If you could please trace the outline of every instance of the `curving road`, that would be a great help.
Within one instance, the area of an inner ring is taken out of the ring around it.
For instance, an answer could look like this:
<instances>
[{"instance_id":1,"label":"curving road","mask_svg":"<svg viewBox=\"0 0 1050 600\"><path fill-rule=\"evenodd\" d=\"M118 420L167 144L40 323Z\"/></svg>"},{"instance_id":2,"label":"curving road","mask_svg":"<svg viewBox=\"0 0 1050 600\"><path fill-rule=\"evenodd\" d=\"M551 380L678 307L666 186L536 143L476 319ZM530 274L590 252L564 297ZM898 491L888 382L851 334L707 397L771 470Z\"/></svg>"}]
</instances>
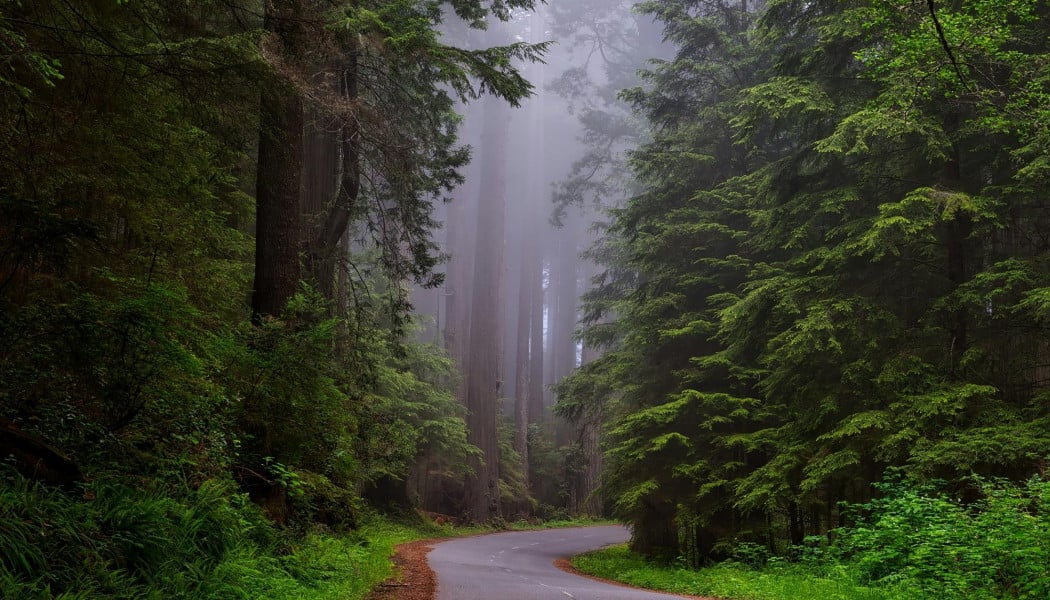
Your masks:
<instances>
[{"instance_id":1,"label":"curving road","mask_svg":"<svg viewBox=\"0 0 1050 600\"><path fill-rule=\"evenodd\" d=\"M609 545L623 543L630 537L627 530L619 526L592 527L499 533L438 543L428 555L429 563L437 575L437 600L664 600L678 596L617 586L567 573L554 566L554 560Z\"/></svg>"}]
</instances>

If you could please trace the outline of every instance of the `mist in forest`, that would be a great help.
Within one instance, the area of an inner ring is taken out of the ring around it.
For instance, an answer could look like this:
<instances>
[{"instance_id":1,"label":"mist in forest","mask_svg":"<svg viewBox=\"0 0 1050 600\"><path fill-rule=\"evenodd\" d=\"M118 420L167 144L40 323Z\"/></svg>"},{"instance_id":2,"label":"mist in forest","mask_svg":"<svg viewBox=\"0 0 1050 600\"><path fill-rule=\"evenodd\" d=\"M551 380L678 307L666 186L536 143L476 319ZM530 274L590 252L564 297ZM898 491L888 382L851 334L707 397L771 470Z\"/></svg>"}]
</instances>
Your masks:
<instances>
[{"instance_id":1,"label":"mist in forest","mask_svg":"<svg viewBox=\"0 0 1050 600\"><path fill-rule=\"evenodd\" d=\"M551 42L542 62L519 65L523 76L533 85L533 95L514 108L500 98L486 97L459 107L463 119L459 136L473 156L450 203L438 207L436 218L442 226L432 233L446 259L438 269L445 276L442 286L412 289L412 302L423 326L420 340L444 347L457 363L462 378L458 395L470 412L467 419L473 442L484 449L496 436L487 430L501 419L514 424L514 449L519 453L523 471L521 484L545 503L569 504L571 513L592 493L600 463L594 423L565 424L550 411L556 399L551 387L580 365L596 357L599 349L587 347L575 335L581 318L580 299L599 270L586 253L600 237L605 211L623 202L627 152L638 141L626 107L617 97L618 89L638 84L634 71L660 52L660 34L648 18L632 15L629 3L586 1L537 6L534 12L522 12L506 23L493 23L484 33L472 32L468 47ZM529 426L555 448L576 444L583 449L587 482L569 498L555 498L553 490L564 482L529 481ZM460 28L450 26L446 37L456 37ZM483 501L473 508L476 515L487 509ZM595 498L591 513L600 512Z\"/></svg>"},{"instance_id":2,"label":"mist in forest","mask_svg":"<svg viewBox=\"0 0 1050 600\"><path fill-rule=\"evenodd\" d=\"M599 516L629 524L632 552L697 568L727 559L787 576L841 574L847 583L944 598L1047 596L1050 429L1050 43L1050 15L1043 3L738 0L401 1L231 0L216 2L34 0L0 3L0 284L0 597L141 596L338 597L386 577L378 570L396 535L386 520L407 518L413 535L433 536L435 524L492 524Z\"/></svg>"}]
</instances>

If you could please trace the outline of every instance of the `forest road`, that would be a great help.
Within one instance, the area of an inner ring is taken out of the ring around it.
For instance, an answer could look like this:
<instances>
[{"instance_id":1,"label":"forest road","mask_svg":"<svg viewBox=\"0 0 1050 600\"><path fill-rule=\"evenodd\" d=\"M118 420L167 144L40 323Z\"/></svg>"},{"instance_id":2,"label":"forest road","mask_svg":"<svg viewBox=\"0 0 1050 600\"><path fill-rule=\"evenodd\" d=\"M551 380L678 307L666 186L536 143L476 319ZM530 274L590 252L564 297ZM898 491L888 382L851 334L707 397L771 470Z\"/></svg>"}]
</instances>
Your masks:
<instances>
[{"instance_id":1,"label":"forest road","mask_svg":"<svg viewBox=\"0 0 1050 600\"><path fill-rule=\"evenodd\" d=\"M557 559L627 541L630 533L622 526L598 526L592 527L499 533L442 542L434 546L428 557L430 565L437 575L437 600L663 600L680 596L619 586L579 576L561 570L554 565Z\"/></svg>"}]
</instances>

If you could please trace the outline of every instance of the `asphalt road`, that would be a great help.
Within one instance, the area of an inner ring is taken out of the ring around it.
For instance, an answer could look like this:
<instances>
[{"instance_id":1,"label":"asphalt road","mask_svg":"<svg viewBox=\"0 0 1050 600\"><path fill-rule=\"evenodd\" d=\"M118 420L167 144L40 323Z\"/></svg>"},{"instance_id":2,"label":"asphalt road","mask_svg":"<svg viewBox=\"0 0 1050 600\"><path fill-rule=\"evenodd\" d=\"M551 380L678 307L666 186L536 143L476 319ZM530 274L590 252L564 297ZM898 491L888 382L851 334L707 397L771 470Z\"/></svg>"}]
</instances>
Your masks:
<instances>
[{"instance_id":1,"label":"asphalt road","mask_svg":"<svg viewBox=\"0 0 1050 600\"><path fill-rule=\"evenodd\" d=\"M616 586L567 573L553 566L555 560L609 545L623 543L630 537L627 530L619 526L592 527L501 533L447 541L437 544L427 557L437 576L437 600L666 600L677 596Z\"/></svg>"}]
</instances>

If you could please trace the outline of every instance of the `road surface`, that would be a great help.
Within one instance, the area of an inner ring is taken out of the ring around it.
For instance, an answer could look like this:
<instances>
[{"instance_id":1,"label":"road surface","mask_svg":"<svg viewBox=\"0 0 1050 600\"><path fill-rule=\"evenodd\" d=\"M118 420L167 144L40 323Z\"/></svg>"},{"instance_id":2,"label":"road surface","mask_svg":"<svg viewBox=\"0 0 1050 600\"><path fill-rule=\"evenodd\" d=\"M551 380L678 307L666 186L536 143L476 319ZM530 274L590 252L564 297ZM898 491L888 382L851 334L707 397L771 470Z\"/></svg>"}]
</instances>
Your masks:
<instances>
[{"instance_id":1,"label":"road surface","mask_svg":"<svg viewBox=\"0 0 1050 600\"><path fill-rule=\"evenodd\" d=\"M553 565L555 560L609 545L623 543L630 537L627 530L619 526L592 527L499 533L438 543L427 557L437 576L437 600L665 600L679 596L615 586L564 572Z\"/></svg>"}]
</instances>

